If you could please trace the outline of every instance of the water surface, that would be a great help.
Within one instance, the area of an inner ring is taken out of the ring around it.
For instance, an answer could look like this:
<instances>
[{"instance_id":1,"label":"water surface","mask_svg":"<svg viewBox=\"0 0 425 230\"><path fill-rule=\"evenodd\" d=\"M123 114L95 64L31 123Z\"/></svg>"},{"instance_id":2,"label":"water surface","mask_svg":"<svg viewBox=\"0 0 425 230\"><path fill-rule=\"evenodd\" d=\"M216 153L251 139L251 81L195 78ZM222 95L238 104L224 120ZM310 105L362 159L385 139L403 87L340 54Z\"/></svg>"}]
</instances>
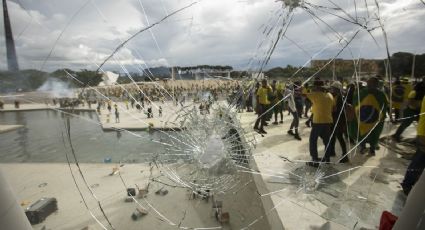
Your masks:
<instances>
[{"instance_id":1,"label":"water surface","mask_svg":"<svg viewBox=\"0 0 425 230\"><path fill-rule=\"evenodd\" d=\"M67 115L57 111L51 110L35 111L0 112L0 124L15 124L24 125L24 127L7 133L0 134L0 162L4 163L9 162L66 162L65 153L71 153L67 139L65 147L62 136L66 136L65 122ZM163 145L154 142L151 140L165 140L167 136L158 132L151 133L139 131L134 133L142 137L138 137L127 132L104 132L98 124L99 121L97 115L93 112L80 112L76 115L81 116L81 118L70 116L72 142L79 162L90 163L103 163L105 158L111 158L112 162L143 162L151 159L151 152L157 153L163 151Z\"/></svg>"}]
</instances>

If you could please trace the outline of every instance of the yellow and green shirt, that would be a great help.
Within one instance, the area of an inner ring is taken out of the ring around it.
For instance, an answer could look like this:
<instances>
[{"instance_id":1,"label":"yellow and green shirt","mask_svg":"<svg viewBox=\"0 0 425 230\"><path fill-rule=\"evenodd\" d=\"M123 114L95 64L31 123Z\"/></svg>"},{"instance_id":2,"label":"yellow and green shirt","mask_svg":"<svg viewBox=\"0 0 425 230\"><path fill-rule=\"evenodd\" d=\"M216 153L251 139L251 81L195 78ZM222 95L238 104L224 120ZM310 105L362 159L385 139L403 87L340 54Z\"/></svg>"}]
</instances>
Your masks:
<instances>
[{"instance_id":1,"label":"yellow and green shirt","mask_svg":"<svg viewBox=\"0 0 425 230\"><path fill-rule=\"evenodd\" d=\"M391 100L392 102L392 107L396 109L401 109L404 101L405 93L406 89L405 86L401 85L394 85L392 88Z\"/></svg>"},{"instance_id":2,"label":"yellow and green shirt","mask_svg":"<svg viewBox=\"0 0 425 230\"><path fill-rule=\"evenodd\" d=\"M419 111L421 108L421 102L422 102L421 100L417 100L415 99L416 95L416 91L414 90L413 90L409 93L408 98L408 107L413 110Z\"/></svg>"},{"instance_id":3,"label":"yellow and green shirt","mask_svg":"<svg viewBox=\"0 0 425 230\"><path fill-rule=\"evenodd\" d=\"M407 100L410 93L413 89L412 85L409 83L402 83L402 84L404 87L405 88L404 93L404 101L406 101Z\"/></svg>"},{"instance_id":4,"label":"yellow and green shirt","mask_svg":"<svg viewBox=\"0 0 425 230\"><path fill-rule=\"evenodd\" d=\"M269 98L268 100L268 96L272 91L272 90L269 86L267 87L263 87L263 86L259 88L257 92L257 95L259 99L259 104L265 105L269 105L270 103Z\"/></svg>"}]
</instances>

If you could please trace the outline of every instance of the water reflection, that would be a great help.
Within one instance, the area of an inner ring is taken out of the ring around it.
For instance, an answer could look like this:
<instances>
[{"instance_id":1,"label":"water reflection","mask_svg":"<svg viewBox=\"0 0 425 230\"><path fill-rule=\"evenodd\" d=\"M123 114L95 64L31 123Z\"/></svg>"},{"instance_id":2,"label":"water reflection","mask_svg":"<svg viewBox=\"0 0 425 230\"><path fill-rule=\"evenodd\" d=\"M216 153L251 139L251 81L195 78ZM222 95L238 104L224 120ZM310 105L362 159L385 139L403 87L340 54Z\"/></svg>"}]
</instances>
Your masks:
<instances>
[{"instance_id":1,"label":"water reflection","mask_svg":"<svg viewBox=\"0 0 425 230\"><path fill-rule=\"evenodd\" d=\"M27 123L25 117L22 113L15 113L15 120L16 124L20 124L25 126L17 130L17 132L18 136L17 141L19 144L20 149L20 153L17 157L22 158L20 159L24 162L29 161L27 160L31 158L30 152L28 150L28 144L27 146L28 140L28 132Z\"/></svg>"},{"instance_id":2,"label":"water reflection","mask_svg":"<svg viewBox=\"0 0 425 230\"><path fill-rule=\"evenodd\" d=\"M19 124L24 125L24 128L9 132L0 134L0 162L66 162L65 152L69 150L64 147L62 136L65 132L64 119L67 115L57 111L50 110L38 111L0 112L0 123L5 124ZM163 152L163 147L162 145L152 141L152 139L160 141L165 137L160 133L136 132L141 138L135 136L127 132L103 132L101 128L95 123L99 122L97 116L91 112L80 112L79 114L83 119L71 116L71 132L72 140L79 162L102 163L104 158L111 157L113 162L143 162L152 159L152 154L145 154L154 152L157 153ZM95 122L89 122L84 119L90 119Z\"/></svg>"}]
</instances>

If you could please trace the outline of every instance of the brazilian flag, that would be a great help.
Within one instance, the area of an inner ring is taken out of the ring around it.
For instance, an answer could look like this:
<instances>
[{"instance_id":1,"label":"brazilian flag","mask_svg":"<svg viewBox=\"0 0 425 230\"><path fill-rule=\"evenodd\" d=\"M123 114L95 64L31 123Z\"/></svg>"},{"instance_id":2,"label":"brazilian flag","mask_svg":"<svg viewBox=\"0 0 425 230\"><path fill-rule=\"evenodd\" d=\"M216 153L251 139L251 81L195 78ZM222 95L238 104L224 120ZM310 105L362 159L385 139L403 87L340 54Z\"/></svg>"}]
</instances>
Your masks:
<instances>
[{"instance_id":1,"label":"brazilian flag","mask_svg":"<svg viewBox=\"0 0 425 230\"><path fill-rule=\"evenodd\" d=\"M367 138L372 142L377 142L382 131L383 125L382 121L384 121L387 108L388 101L386 96L383 92L378 90L370 91L368 89L364 89L360 91L359 97L357 96L354 97L354 101L355 111L359 128L359 136L362 138L367 135L371 132ZM376 126L376 127L372 132L371 130ZM381 125L376 123L381 122Z\"/></svg>"}]
</instances>

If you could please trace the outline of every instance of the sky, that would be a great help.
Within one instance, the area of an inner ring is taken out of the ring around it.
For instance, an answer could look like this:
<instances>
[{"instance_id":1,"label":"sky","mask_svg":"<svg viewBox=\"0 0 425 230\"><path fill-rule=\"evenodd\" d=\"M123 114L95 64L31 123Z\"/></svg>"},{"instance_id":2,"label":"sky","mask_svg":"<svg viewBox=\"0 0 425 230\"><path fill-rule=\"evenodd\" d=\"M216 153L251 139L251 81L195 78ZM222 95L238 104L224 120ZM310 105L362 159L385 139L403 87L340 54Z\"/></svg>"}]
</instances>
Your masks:
<instances>
[{"instance_id":1,"label":"sky","mask_svg":"<svg viewBox=\"0 0 425 230\"><path fill-rule=\"evenodd\" d=\"M425 53L425 25L422 20L425 16L425 5L419 0L379 0L379 12L374 0L315 0L301 1L301 6L292 7L279 0L120 0L7 0L20 69L34 69L48 71L64 68L94 70L124 41L139 31L184 7L192 5L136 36L127 43L103 66L103 70L114 70L119 72L136 71L142 68L164 66L230 65L239 70L258 70L276 40L278 42L265 69L289 65L298 66L307 65L310 59L326 59L335 57L348 59L367 58L386 58L386 45L382 29L378 26L382 24L387 35L388 47L391 53L402 51L417 53ZM6 70L6 52L3 26L0 30L0 70ZM286 30L284 36L279 37L278 31L285 25ZM2 21L4 12L0 12Z\"/></svg>"}]
</instances>

